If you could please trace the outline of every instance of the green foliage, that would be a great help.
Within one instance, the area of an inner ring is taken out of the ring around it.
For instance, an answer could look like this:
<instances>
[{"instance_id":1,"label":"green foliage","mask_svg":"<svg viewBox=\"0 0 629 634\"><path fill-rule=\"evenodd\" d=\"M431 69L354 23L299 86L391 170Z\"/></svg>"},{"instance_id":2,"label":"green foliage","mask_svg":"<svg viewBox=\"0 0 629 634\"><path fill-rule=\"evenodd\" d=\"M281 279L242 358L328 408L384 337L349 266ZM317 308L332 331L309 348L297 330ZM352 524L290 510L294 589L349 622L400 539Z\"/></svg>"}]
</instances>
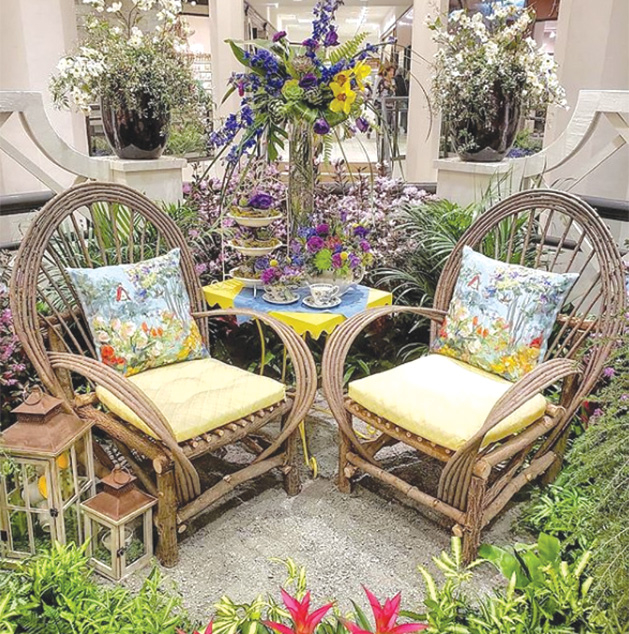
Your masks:
<instances>
[{"instance_id":1,"label":"green foliage","mask_svg":"<svg viewBox=\"0 0 629 634\"><path fill-rule=\"evenodd\" d=\"M344 59L350 59L354 57L358 54L363 43L368 36L368 32L361 32L356 34L353 38L338 46L329 53L329 60L333 65Z\"/></svg>"},{"instance_id":2,"label":"green foliage","mask_svg":"<svg viewBox=\"0 0 629 634\"><path fill-rule=\"evenodd\" d=\"M518 544L512 552L490 546L484 546L480 553L502 571L508 582L506 589L496 591L492 596L472 597L466 587L473 579L473 569L484 562L481 558L466 567L462 565L459 539L452 538L452 555L444 553L433 560L445 577L445 582L439 587L434 578L425 568L420 567L426 589L426 614L408 615L427 619L430 625L427 632L435 634L539 634L550 632L557 634L596 633L605 631L603 623L605 615L598 611L594 619L595 606L588 592L593 579L585 574L590 554L585 552L574 564L561 560L559 541L547 535L540 535L538 543L532 546Z\"/></svg>"},{"instance_id":3,"label":"green foliage","mask_svg":"<svg viewBox=\"0 0 629 634\"><path fill-rule=\"evenodd\" d=\"M0 587L0 627L0 631L12 634L113 634L175 634L177 627L187 626L188 622L180 606L180 598L171 592L164 592L162 579L156 568L151 573L136 596L124 588L98 585L91 578L92 573L84 553L85 547L54 545L53 549L25 562L13 573L5 578Z\"/></svg>"},{"instance_id":4,"label":"green foliage","mask_svg":"<svg viewBox=\"0 0 629 634\"><path fill-rule=\"evenodd\" d=\"M621 622L629 623L629 532L626 527L629 517L629 328L620 338L610 361L602 387L591 397L590 409L596 408L586 431L575 440L567 456L567 465L556 484L536 498L525 512L521 523L530 530L550 533L565 541L569 557L578 558L582 548L586 547L592 550L591 568L594 578L592 593L599 606L608 606Z\"/></svg>"}]
</instances>

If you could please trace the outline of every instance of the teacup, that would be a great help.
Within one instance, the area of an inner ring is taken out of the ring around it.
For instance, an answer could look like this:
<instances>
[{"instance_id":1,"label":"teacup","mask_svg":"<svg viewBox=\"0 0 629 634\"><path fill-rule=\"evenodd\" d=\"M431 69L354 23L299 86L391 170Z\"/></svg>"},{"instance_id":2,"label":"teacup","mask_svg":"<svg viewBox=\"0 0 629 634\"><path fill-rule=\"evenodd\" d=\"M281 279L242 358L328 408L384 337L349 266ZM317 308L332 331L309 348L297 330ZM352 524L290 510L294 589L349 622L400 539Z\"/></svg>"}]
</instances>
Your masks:
<instances>
[{"instance_id":1,"label":"teacup","mask_svg":"<svg viewBox=\"0 0 629 634\"><path fill-rule=\"evenodd\" d=\"M314 304L319 307L325 307L335 302L339 296L339 286L325 283L318 283L316 284L310 284L309 287L312 299Z\"/></svg>"},{"instance_id":2,"label":"teacup","mask_svg":"<svg viewBox=\"0 0 629 634\"><path fill-rule=\"evenodd\" d=\"M265 287L265 295L273 302L287 302L296 300L298 298L295 294L293 290L289 287L282 285L270 285Z\"/></svg>"}]
</instances>

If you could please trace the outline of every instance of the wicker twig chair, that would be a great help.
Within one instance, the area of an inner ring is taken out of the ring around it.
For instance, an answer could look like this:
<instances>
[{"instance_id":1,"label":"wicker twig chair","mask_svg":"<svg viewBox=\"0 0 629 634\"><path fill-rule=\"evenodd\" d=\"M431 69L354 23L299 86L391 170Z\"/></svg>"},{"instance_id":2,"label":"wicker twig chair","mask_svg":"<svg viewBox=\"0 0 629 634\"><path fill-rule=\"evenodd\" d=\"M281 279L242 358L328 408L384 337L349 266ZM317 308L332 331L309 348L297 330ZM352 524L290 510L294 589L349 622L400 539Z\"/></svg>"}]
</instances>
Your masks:
<instances>
[{"instance_id":1,"label":"wicker twig chair","mask_svg":"<svg viewBox=\"0 0 629 634\"><path fill-rule=\"evenodd\" d=\"M203 296L186 239L172 219L147 198L126 186L107 183L89 183L76 186L53 198L36 216L23 240L15 260L10 295L17 335L46 388L67 403L80 417L90 419L114 441L148 491L159 497L156 524L158 535L157 554L163 565L172 566L178 560L177 532L183 532L190 520L237 486L274 469L283 470L285 491L294 496L301 489L297 464L297 428L313 402L317 383L315 363L304 341L282 323L266 315L240 310L204 310ZM142 261L177 247L181 250L181 273L191 301L191 310L207 347L210 319L244 314L269 326L283 343L293 367L297 385L284 400L178 444L170 424L153 402L131 381L97 359L81 306L64 267L91 267ZM251 464L225 476L220 482L203 491L193 460L239 441L255 456ZM85 385L104 388L135 413L152 432L152 437L103 408L94 391L85 392ZM273 420L282 423L275 434L260 429ZM81 393L75 391L78 376L82 385Z\"/></svg>"},{"instance_id":2,"label":"wicker twig chair","mask_svg":"<svg viewBox=\"0 0 629 634\"><path fill-rule=\"evenodd\" d=\"M331 336L323 357L323 388L340 429L339 488L346 493L351 490L352 480L360 471L387 483L415 502L435 511L440 522L452 527L455 534L463 537L465 559L470 561L477 554L481 532L527 482L543 474L545 481L552 481L560 468L571 419L599 378L614 339L621 329L626 299L621 259L611 233L594 210L574 195L544 190L536 190L513 195L482 214L462 236L446 263L438 284L433 308L394 306L369 310L345 322ZM345 360L353 343L368 324L385 316L404 314L431 319L431 341L435 338L448 308L459 272L463 246L487 250L488 240L496 249L494 258L556 272L595 270L590 283L577 283L567 299L565 313L559 317L544 361L520 380L512 384L494 405L481 428L456 450L431 442L372 412L349 397L344 387ZM400 442L437 460L442 466L437 487L421 486L425 491L384 469L376 457L381 448ZM535 395L561 383L558 405L547 405L545 414L518 433L483 447L486 434ZM371 439L361 440L354 427L354 416L381 432ZM591 344L582 362L576 359L587 337Z\"/></svg>"}]
</instances>

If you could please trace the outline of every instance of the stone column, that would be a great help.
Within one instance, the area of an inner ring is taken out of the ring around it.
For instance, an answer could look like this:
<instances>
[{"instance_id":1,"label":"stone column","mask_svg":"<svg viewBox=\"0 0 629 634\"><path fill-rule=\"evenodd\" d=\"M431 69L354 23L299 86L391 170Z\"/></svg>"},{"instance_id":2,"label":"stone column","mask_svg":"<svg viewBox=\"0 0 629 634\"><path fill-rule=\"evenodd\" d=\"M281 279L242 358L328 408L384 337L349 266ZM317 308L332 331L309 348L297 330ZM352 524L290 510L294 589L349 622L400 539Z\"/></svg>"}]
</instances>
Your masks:
<instances>
[{"instance_id":1,"label":"stone column","mask_svg":"<svg viewBox=\"0 0 629 634\"><path fill-rule=\"evenodd\" d=\"M437 48L431 37L432 32L425 26L426 16L436 17L438 13L446 14L448 9L448 0L414 0L413 9L412 44L411 79L410 79L408 139L405 179L412 182L435 182L436 172L433 162L438 156L441 117L436 113L432 112L432 121L430 107L424 92L430 93L432 71L430 65Z\"/></svg>"},{"instance_id":2,"label":"stone column","mask_svg":"<svg viewBox=\"0 0 629 634\"><path fill-rule=\"evenodd\" d=\"M579 90L629 90L629 2L625 0L561 0L555 49L555 58L558 64L559 80L566 90L569 110L553 107L549 109L544 142L546 147L559 137L568 124L577 101ZM575 188L574 192L609 198L624 199L629 198L629 154L625 147L596 169ZM580 153L564 167L551 172L553 180L565 182L575 171L575 166L591 159L611 138L611 125L601 120L598 130Z\"/></svg>"},{"instance_id":3,"label":"stone column","mask_svg":"<svg viewBox=\"0 0 629 634\"><path fill-rule=\"evenodd\" d=\"M237 94L232 95L225 103L220 105L228 86L228 80L233 72L242 72L243 68L234 56L229 45L224 41L227 39L242 40L244 36L244 5L243 0L231 0L227 2L223 0L209 0L210 24L210 40L212 59L213 98L217 106L215 113L217 119L223 118L230 113L238 109L239 99ZM221 125L217 120L216 125Z\"/></svg>"}]
</instances>

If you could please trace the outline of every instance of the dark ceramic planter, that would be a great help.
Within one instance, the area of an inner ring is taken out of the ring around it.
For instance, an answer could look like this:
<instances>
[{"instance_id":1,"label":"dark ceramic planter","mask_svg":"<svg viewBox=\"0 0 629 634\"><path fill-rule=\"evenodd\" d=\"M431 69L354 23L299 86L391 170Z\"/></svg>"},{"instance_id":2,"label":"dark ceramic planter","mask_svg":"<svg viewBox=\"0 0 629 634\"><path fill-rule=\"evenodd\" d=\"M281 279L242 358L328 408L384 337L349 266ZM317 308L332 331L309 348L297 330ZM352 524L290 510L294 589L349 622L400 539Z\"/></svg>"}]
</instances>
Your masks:
<instances>
[{"instance_id":1,"label":"dark ceramic planter","mask_svg":"<svg viewBox=\"0 0 629 634\"><path fill-rule=\"evenodd\" d=\"M103 126L106 138L117 156L123 159L142 160L159 158L163 152L167 141L169 116L155 116L153 109L148 104L148 96L142 100L142 112L119 107L112 107L104 98L101 103Z\"/></svg>"},{"instance_id":2,"label":"dark ceramic planter","mask_svg":"<svg viewBox=\"0 0 629 634\"><path fill-rule=\"evenodd\" d=\"M457 151L462 161L479 162L498 162L503 160L513 145L518 128L520 113L520 106L518 100L504 95L498 86L492 93L491 99L494 101L496 118L480 122L470 121L466 127L454 132L455 146L462 146L464 140L474 139L477 149L472 151Z\"/></svg>"}]
</instances>

